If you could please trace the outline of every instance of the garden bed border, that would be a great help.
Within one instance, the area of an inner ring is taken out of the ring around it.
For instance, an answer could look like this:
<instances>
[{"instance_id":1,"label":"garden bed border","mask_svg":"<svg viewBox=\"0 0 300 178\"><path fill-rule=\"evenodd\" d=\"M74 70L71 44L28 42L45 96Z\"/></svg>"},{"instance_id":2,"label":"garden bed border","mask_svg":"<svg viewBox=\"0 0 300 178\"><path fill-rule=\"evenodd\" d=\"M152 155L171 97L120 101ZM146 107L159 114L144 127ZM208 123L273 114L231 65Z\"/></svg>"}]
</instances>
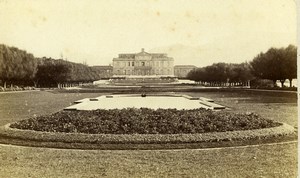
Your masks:
<instances>
[{"instance_id":1,"label":"garden bed border","mask_svg":"<svg viewBox=\"0 0 300 178\"><path fill-rule=\"evenodd\" d=\"M194 134L95 134L75 133L47 132L28 130L15 129L10 127L11 123L0 127L0 135L10 138L17 139L33 141L48 142L78 143L99 144L152 144L175 143L195 143L208 142L231 141L238 141L256 139L264 139L288 135L295 133L295 129L291 126L287 124L283 123L280 126L268 128L248 130L221 132L198 133Z\"/></svg>"}]
</instances>

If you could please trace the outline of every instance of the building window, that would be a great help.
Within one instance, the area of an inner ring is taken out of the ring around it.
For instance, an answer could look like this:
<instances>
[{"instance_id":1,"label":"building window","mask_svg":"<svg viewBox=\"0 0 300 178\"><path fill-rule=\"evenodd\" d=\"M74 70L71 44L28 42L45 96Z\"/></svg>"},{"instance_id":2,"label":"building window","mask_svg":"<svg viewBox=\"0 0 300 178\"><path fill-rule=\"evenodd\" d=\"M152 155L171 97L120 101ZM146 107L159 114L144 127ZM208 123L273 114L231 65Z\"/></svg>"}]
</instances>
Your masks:
<instances>
[{"instance_id":1,"label":"building window","mask_svg":"<svg viewBox=\"0 0 300 178\"><path fill-rule=\"evenodd\" d=\"M145 62L142 62L142 66L145 66Z\"/></svg>"},{"instance_id":2,"label":"building window","mask_svg":"<svg viewBox=\"0 0 300 178\"><path fill-rule=\"evenodd\" d=\"M128 66L130 66L130 62L128 62Z\"/></svg>"},{"instance_id":3,"label":"building window","mask_svg":"<svg viewBox=\"0 0 300 178\"><path fill-rule=\"evenodd\" d=\"M134 66L134 62L132 62L132 66Z\"/></svg>"}]
</instances>

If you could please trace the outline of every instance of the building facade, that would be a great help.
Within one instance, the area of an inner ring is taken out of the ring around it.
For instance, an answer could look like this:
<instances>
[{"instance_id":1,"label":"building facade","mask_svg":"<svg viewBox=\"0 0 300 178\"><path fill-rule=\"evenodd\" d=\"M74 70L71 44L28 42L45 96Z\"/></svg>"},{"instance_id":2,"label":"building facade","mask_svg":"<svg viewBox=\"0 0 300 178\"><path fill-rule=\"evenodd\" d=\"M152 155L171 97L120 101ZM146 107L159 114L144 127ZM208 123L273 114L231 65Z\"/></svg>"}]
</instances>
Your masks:
<instances>
[{"instance_id":1,"label":"building facade","mask_svg":"<svg viewBox=\"0 0 300 178\"><path fill-rule=\"evenodd\" d=\"M174 66L174 75L179 78L186 78L188 73L192 70L196 69L197 67L193 65L178 65Z\"/></svg>"},{"instance_id":2,"label":"building facade","mask_svg":"<svg viewBox=\"0 0 300 178\"><path fill-rule=\"evenodd\" d=\"M142 48L141 52L137 53L119 54L118 58L114 58L113 61L113 74L116 75L126 75L124 76L131 75L155 75L170 76L174 76L174 59L170 57L167 56L167 54L161 53L148 53L143 50Z\"/></svg>"}]
</instances>

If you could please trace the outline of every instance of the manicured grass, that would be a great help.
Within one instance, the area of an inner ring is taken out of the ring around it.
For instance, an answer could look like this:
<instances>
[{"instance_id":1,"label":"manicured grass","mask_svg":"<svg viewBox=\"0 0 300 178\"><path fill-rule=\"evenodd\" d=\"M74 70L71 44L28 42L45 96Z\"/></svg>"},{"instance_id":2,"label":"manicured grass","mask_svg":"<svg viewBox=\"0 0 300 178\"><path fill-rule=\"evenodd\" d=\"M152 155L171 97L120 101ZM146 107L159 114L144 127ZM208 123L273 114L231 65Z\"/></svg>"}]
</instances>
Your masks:
<instances>
[{"instance_id":1,"label":"manicured grass","mask_svg":"<svg viewBox=\"0 0 300 178\"><path fill-rule=\"evenodd\" d=\"M0 125L4 125L8 123L33 117L43 115L48 115L59 111L68 106L72 105L74 101L86 98L98 97L103 94L95 93L56 93L44 91L30 91L28 92L1 93L0 94Z\"/></svg>"},{"instance_id":2,"label":"manicured grass","mask_svg":"<svg viewBox=\"0 0 300 178\"><path fill-rule=\"evenodd\" d=\"M54 149L31 147L16 147L8 145L0 145L0 177L75 177L177 177L297 177L297 143L289 143L291 144L269 145L265 145L246 147L214 149L205 150L199 149L165 150L124 150L120 151L114 150L90 150ZM291 96L286 93L274 93L243 91L221 92L204 92L183 93L191 96L212 98L218 103L230 107L232 112L252 112L257 113L263 117L280 122L284 122L293 126L297 126L297 94ZM6 94L0 93L0 125L21 120L26 119L35 115L46 115L60 111L74 101L88 97L96 97L102 95L98 93L59 93L55 94L45 91L40 92L18 93Z\"/></svg>"},{"instance_id":3,"label":"manicured grass","mask_svg":"<svg viewBox=\"0 0 300 178\"><path fill-rule=\"evenodd\" d=\"M217 132L221 132L241 130L248 130L266 128L278 126L281 125L270 120L264 119L253 113L243 114L232 113L220 111L216 112L211 110L201 109L188 110L166 109L157 109L157 110L145 108L128 108L126 109L117 109L105 110L101 109L89 111L63 111L55 113L51 115L42 116L20 121L11 125L12 128L40 131L53 132L77 133L100 134L172 134L195 133Z\"/></svg>"},{"instance_id":4,"label":"manicured grass","mask_svg":"<svg viewBox=\"0 0 300 178\"><path fill-rule=\"evenodd\" d=\"M268 92L264 91L240 90L225 91L207 92L191 92L183 93L195 97L205 97L214 99L215 102L230 108L230 112L235 112L233 113L241 112L243 113L248 112L252 112L257 114L266 119L270 119L279 122L283 122L295 127L299 126L298 125L298 119L297 115L298 111L297 98L297 93L284 93L268 91Z\"/></svg>"},{"instance_id":5,"label":"manicured grass","mask_svg":"<svg viewBox=\"0 0 300 178\"><path fill-rule=\"evenodd\" d=\"M277 177L288 178L297 177L297 143L292 143L288 144L252 146L248 147L226 148L209 150L203 149L161 150L87 150L61 149L54 149L31 147L19 147L0 145L0 177L8 178L41 177L45 178L62 177L78 178L107 177Z\"/></svg>"}]
</instances>

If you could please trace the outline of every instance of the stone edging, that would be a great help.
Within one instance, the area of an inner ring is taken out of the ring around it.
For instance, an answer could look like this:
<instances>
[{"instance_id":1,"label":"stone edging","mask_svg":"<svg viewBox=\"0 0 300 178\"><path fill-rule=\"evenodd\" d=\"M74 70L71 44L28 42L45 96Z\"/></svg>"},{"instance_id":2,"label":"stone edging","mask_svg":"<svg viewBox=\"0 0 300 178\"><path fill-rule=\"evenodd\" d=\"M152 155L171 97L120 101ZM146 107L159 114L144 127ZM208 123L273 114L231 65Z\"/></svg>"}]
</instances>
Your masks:
<instances>
[{"instance_id":1,"label":"stone edging","mask_svg":"<svg viewBox=\"0 0 300 178\"><path fill-rule=\"evenodd\" d=\"M223 141L240 140L261 139L279 136L288 135L294 133L295 131L293 127L284 123L277 127L268 128L251 130L235 131L222 132L218 132L195 134L119 134L95 134L73 133L46 132L35 131L31 130L25 130L10 128L10 124L5 125L0 127L0 135L5 136L10 138L26 140L46 142L53 142L76 143L105 144L111 144L120 143L124 144L128 143L140 144L147 143L191 143L210 142Z\"/></svg>"}]
</instances>

